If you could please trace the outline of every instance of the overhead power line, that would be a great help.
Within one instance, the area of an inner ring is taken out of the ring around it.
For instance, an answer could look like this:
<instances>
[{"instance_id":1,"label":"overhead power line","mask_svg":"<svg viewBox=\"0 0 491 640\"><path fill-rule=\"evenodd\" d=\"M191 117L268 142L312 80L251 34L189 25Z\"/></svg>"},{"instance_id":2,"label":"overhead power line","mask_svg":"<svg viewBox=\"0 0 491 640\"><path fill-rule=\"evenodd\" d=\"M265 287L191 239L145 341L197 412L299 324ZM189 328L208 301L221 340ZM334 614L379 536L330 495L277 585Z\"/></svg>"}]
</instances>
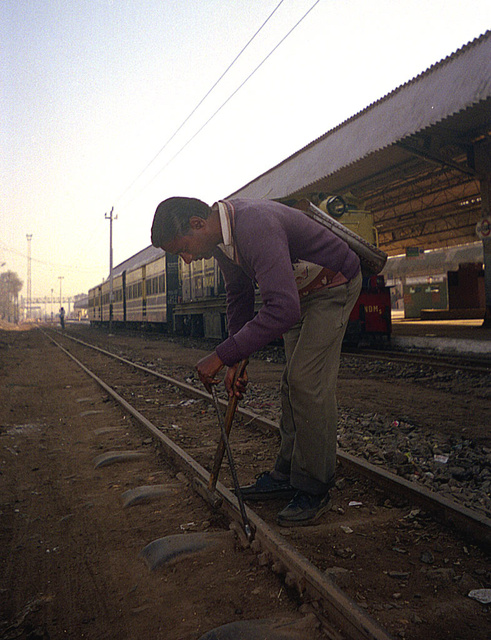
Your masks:
<instances>
[{"instance_id":1,"label":"overhead power line","mask_svg":"<svg viewBox=\"0 0 491 640\"><path fill-rule=\"evenodd\" d=\"M54 269L62 269L72 271L88 273L98 272L100 269L99 267L87 268L80 267L77 265L72 264L70 265L55 263L50 262L32 257L31 258L31 262L41 265ZM14 254L23 258L27 258L29 257L28 253L25 253L21 251L8 247L2 243L0 243L0 248L4 251Z\"/></svg>"},{"instance_id":2,"label":"overhead power line","mask_svg":"<svg viewBox=\"0 0 491 640\"><path fill-rule=\"evenodd\" d=\"M229 71L253 41L266 25L279 8L284 1L285 0L281 0L263 23L220 76L183 121L170 137L132 182L122 193L116 200L117 204L134 185L160 155L194 114Z\"/></svg>"},{"instance_id":3,"label":"overhead power line","mask_svg":"<svg viewBox=\"0 0 491 640\"><path fill-rule=\"evenodd\" d=\"M321 0L317 0L313 4L297 22L245 79L207 120L193 135L170 159L133 197L129 202L131 202L159 176L180 154L203 130L215 117L223 108L239 91L253 76L271 56L285 41L310 13Z\"/></svg>"}]
</instances>

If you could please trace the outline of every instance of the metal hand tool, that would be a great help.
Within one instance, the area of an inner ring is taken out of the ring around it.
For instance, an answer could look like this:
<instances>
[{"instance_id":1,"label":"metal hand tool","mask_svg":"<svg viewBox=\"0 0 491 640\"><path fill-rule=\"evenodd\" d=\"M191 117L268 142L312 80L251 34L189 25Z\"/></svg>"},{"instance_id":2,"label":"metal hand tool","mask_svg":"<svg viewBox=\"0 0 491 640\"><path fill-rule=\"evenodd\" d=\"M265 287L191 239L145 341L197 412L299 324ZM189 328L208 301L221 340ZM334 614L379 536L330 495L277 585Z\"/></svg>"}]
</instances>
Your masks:
<instances>
[{"instance_id":1,"label":"metal hand tool","mask_svg":"<svg viewBox=\"0 0 491 640\"><path fill-rule=\"evenodd\" d=\"M225 450L227 450L236 492L247 538L251 540L253 536L247 517L240 488L238 481L234 463L228 441L228 435L230 432L238 402L237 396L233 395L229 400L224 421L218 400L215 387L212 387L212 395L220 426L221 432L221 437L216 451L212 469L207 486L198 478L193 479L193 487L213 508L217 508L222 504L222 499L216 492L216 486ZM233 383L234 387L237 380L244 375L245 369L248 363L248 360L242 360L239 364L235 373Z\"/></svg>"},{"instance_id":2,"label":"metal hand tool","mask_svg":"<svg viewBox=\"0 0 491 640\"><path fill-rule=\"evenodd\" d=\"M208 486L209 491L214 493L225 450L225 442L222 436L216 451L212 469L210 475ZM231 430L232 425L238 403L238 397L234 394L229 400L225 416L225 427L226 435L228 436ZM244 375L248 360L246 359L240 361L234 376L233 387L235 387L235 382ZM217 404L214 398L216 408Z\"/></svg>"},{"instance_id":3,"label":"metal hand tool","mask_svg":"<svg viewBox=\"0 0 491 640\"><path fill-rule=\"evenodd\" d=\"M247 538L250 542L253 538L253 535L247 515L240 486L237 475L236 469L231 450L226 429L225 426L215 386L212 386L212 394L222 435L222 440L224 444L227 455L234 484L235 493L238 501L243 523L244 530Z\"/></svg>"}]
</instances>

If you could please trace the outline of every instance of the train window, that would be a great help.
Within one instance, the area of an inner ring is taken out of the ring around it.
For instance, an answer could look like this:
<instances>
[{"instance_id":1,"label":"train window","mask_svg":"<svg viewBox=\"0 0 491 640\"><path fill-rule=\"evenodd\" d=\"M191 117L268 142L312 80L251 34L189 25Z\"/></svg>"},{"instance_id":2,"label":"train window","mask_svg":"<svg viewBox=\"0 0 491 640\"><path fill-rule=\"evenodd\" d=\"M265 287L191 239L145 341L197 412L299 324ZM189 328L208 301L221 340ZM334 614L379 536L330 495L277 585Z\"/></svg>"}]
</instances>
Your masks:
<instances>
[{"instance_id":1,"label":"train window","mask_svg":"<svg viewBox=\"0 0 491 640\"><path fill-rule=\"evenodd\" d=\"M159 285L158 292L160 293L164 293L165 289L165 282L164 275L160 275L159 278Z\"/></svg>"}]
</instances>

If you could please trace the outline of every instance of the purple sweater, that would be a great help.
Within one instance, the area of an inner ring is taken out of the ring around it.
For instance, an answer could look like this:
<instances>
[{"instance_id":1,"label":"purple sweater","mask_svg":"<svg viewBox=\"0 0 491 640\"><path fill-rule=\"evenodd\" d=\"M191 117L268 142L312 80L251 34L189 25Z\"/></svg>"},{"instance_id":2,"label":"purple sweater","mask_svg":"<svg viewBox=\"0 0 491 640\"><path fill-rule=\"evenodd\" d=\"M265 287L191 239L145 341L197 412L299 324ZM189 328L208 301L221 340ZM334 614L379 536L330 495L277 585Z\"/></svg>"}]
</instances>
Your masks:
<instances>
[{"instance_id":1,"label":"purple sweater","mask_svg":"<svg viewBox=\"0 0 491 640\"><path fill-rule=\"evenodd\" d=\"M233 237L237 248L240 266L231 261L218 248L214 254L223 273L226 287L229 337L217 347L216 353L228 367L247 357L284 333L300 320L300 300L292 268L292 261L304 260L343 274L350 281L360 270L359 258L343 240L302 212L276 202L266 200L236 199L227 201L234 207ZM258 284L263 304L258 313L254 317L254 280Z\"/></svg>"}]
</instances>

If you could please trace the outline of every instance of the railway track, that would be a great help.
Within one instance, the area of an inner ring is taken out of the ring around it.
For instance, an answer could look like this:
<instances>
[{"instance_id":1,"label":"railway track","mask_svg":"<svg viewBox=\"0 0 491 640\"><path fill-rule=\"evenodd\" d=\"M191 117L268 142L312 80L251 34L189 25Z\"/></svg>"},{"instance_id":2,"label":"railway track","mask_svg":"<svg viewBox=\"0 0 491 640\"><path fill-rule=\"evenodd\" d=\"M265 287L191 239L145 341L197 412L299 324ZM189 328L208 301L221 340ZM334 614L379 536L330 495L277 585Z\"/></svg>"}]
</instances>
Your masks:
<instances>
[{"instance_id":1,"label":"railway track","mask_svg":"<svg viewBox=\"0 0 491 640\"><path fill-rule=\"evenodd\" d=\"M491 371L491 361L487 358L456 356L435 355L424 353L414 353L410 354L404 351L396 351L384 349L379 350L375 349L351 350L344 352L355 358L369 360L379 360L419 366L422 365L427 365L437 369L444 369L456 371L462 371L479 374L489 374Z\"/></svg>"},{"instance_id":2,"label":"railway track","mask_svg":"<svg viewBox=\"0 0 491 640\"><path fill-rule=\"evenodd\" d=\"M283 504L262 503L247 512L256 532L253 547L261 563L282 575L287 587L293 589L302 602L307 603L322 622L329 638L406 638L487 637L484 607L467 597L471 586L481 586L490 575L483 572L491 539L489 519L452 503L372 465L341 452L339 456L341 470L334 492L332 510L318 526L284 531L275 524L275 515ZM217 441L218 432L208 394L190 385L159 374L152 370L91 346L76 342L65 343L67 336L57 335L56 340L70 357L90 362L90 374L165 447L167 456L188 475L195 475L206 483ZM240 417L230 436L242 483L251 481L255 473L272 465L277 438L276 424L245 409L239 409ZM230 486L229 472L224 464L218 489L225 515L236 523L240 521L236 499L225 485ZM442 621L442 611L448 611L450 601L455 618L446 613ZM484 610L483 625L478 621Z\"/></svg>"}]
</instances>

